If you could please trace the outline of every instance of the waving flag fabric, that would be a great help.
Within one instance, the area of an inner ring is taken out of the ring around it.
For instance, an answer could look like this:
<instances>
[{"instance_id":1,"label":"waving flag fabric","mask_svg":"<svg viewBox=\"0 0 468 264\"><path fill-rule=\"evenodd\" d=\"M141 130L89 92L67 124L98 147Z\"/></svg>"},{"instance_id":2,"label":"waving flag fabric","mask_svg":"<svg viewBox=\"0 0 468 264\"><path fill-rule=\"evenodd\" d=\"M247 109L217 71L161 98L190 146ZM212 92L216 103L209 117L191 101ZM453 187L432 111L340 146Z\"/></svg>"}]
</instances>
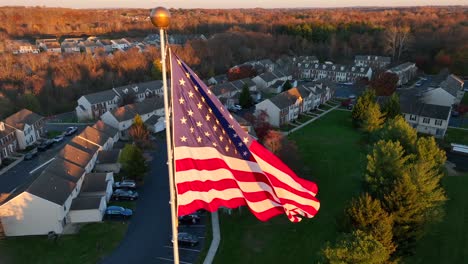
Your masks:
<instances>
[{"instance_id":1,"label":"waving flag fabric","mask_svg":"<svg viewBox=\"0 0 468 264\"><path fill-rule=\"evenodd\" d=\"M200 80L194 72L172 52L171 57L173 128L174 153L175 165L175 181L177 192L178 215L182 216L203 208L211 212L215 211L220 207L235 208L239 206L247 205L255 216L260 220L265 221L276 215L285 213L291 222L299 222L303 217L312 218L318 211L320 204L316 197L318 189L315 183L300 178L280 160L266 149L243 130L233 117L206 85Z\"/></svg>"}]
</instances>

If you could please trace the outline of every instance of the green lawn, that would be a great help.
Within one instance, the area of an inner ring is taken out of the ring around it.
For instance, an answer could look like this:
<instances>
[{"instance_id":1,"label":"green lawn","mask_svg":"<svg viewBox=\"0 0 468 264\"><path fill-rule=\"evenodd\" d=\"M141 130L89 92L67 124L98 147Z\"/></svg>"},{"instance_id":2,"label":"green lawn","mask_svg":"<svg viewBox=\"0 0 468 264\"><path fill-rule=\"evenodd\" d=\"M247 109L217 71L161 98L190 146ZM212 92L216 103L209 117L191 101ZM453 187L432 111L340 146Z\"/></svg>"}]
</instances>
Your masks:
<instances>
[{"instance_id":1,"label":"green lawn","mask_svg":"<svg viewBox=\"0 0 468 264\"><path fill-rule=\"evenodd\" d=\"M461 144L468 145L468 130L456 129L452 128L448 128L446 133L445 140L446 141L449 143L456 143Z\"/></svg>"},{"instance_id":2,"label":"green lawn","mask_svg":"<svg viewBox=\"0 0 468 264\"><path fill-rule=\"evenodd\" d=\"M334 241L339 232L339 228L345 207L351 198L359 194L361 190L361 181L366 161L360 143L361 135L351 127L350 112L338 111L333 111L325 116L291 135L291 139L296 141L303 160L303 171L298 173L303 177L315 181L319 187L319 198L321 202L321 208L315 219L306 219L299 223L290 223L285 215L281 215L265 223L261 222L252 216L246 207L241 211L237 210L230 216L220 213L221 237L221 244L214 262L223 264L230 263L317 263L320 251L328 241Z\"/></svg>"},{"instance_id":3,"label":"green lawn","mask_svg":"<svg viewBox=\"0 0 468 264\"><path fill-rule=\"evenodd\" d=\"M468 199L466 199L466 186L468 186L468 173L464 176L451 176L443 178L443 184L446 190L449 200L446 205L446 214L442 222L428 226L428 233L418 243L415 256L407 259L406 263L418 264L460 263L468 263Z\"/></svg>"},{"instance_id":4,"label":"green lawn","mask_svg":"<svg viewBox=\"0 0 468 264\"><path fill-rule=\"evenodd\" d=\"M99 223L88 224L83 227L78 234L60 236L56 242L47 239L47 236L37 236L9 238L0 241L0 247L2 250L2 254L7 254L11 259L12 263L56 264L91 264L98 263L101 258L111 252L121 241L128 227L128 223L118 222L105 222Z\"/></svg>"},{"instance_id":5,"label":"green lawn","mask_svg":"<svg viewBox=\"0 0 468 264\"><path fill-rule=\"evenodd\" d=\"M464 105L468 105L468 93L465 93L462 99L460 104Z\"/></svg>"}]
</instances>

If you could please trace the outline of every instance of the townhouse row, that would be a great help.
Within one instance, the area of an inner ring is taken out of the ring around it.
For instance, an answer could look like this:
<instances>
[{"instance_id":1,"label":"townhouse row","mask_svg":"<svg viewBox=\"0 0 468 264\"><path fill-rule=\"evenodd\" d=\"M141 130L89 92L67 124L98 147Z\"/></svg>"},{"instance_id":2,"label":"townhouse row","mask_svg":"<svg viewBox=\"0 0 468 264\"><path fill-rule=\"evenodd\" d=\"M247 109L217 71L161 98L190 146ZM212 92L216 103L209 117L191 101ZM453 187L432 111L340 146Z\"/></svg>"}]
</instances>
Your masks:
<instances>
[{"instance_id":1,"label":"townhouse row","mask_svg":"<svg viewBox=\"0 0 468 264\"><path fill-rule=\"evenodd\" d=\"M19 187L0 202L0 221L6 236L46 235L51 233L60 234L66 232L68 226L79 223L101 222L112 193L113 174L121 169L118 160L120 150L113 150L114 143L119 139L117 130L99 121L95 125L87 127L62 148L52 161L46 165L45 169L37 176L32 176L28 182Z\"/></svg>"}]
</instances>

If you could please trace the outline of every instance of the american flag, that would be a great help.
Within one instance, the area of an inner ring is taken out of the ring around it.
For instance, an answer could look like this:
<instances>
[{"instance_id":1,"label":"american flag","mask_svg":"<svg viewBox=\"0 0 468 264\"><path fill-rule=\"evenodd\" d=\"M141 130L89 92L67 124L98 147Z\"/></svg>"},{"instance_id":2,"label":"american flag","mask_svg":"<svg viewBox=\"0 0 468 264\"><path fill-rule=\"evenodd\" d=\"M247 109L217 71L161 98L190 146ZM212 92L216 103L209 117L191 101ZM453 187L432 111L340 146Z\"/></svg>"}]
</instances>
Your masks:
<instances>
[{"instance_id":1,"label":"american flag","mask_svg":"<svg viewBox=\"0 0 468 264\"><path fill-rule=\"evenodd\" d=\"M303 217L312 218L318 211L320 204L316 196L318 189L315 183L300 178L279 159L260 144L240 127L234 118L211 91L186 64L179 59L175 54L171 52L171 68L174 154L175 166L175 181L177 192L178 216L189 214L199 209L205 209L211 212L215 211L220 207L235 208L246 204L259 220L265 221L276 215L285 213L291 222L299 222Z\"/></svg>"}]
</instances>

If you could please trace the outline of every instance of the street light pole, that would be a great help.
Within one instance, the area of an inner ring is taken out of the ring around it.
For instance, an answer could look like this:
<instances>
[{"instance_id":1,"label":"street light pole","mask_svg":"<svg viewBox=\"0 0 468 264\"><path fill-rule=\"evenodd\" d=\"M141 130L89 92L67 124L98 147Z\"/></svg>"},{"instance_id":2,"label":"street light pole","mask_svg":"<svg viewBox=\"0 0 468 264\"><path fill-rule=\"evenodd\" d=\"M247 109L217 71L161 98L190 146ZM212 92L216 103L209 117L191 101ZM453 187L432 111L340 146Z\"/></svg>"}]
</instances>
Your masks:
<instances>
[{"instance_id":1,"label":"street light pole","mask_svg":"<svg viewBox=\"0 0 468 264\"><path fill-rule=\"evenodd\" d=\"M178 232L177 227L178 223L176 202L175 195L174 172L173 167L173 150L172 145L171 122L170 116L172 113L169 106L167 79L166 60L165 30L169 26L170 14L166 8L158 7L151 11L150 16L152 24L158 28L159 28L160 34L161 61L162 67L165 112L166 134L167 147L169 183L170 195L171 219L172 227L172 238L173 246L174 264L179 264L178 237Z\"/></svg>"}]
</instances>

